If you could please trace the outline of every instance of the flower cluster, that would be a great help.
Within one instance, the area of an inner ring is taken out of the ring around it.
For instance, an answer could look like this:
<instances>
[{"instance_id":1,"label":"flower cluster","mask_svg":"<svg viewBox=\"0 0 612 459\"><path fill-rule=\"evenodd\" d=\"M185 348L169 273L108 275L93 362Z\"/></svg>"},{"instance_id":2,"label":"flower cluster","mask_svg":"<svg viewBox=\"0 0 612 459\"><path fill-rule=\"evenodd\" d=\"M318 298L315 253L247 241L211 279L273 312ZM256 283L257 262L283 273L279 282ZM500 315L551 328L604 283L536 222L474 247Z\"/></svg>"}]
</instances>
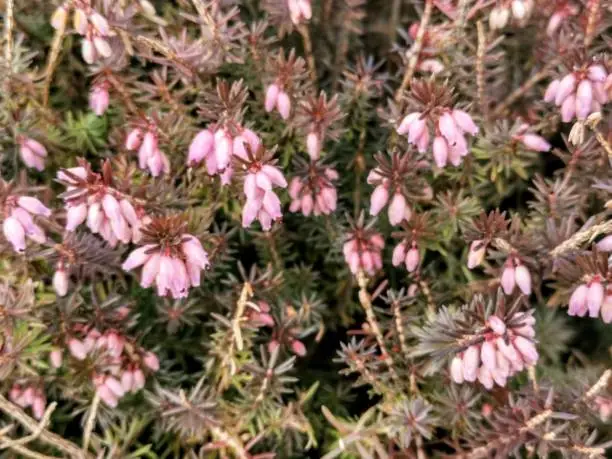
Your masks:
<instances>
[{"instance_id":1,"label":"flower cluster","mask_svg":"<svg viewBox=\"0 0 612 459\"><path fill-rule=\"evenodd\" d=\"M138 150L138 162L141 169L148 169L151 174L156 177L163 173L170 173L170 164L168 159L164 152L159 149L158 138L158 132L156 124L151 121L131 130L126 139L125 147L132 152Z\"/></svg>"},{"instance_id":2,"label":"flower cluster","mask_svg":"<svg viewBox=\"0 0 612 459\"><path fill-rule=\"evenodd\" d=\"M393 266L398 266L404 262L408 272L414 272L418 266L420 261L420 256L416 241L412 241L409 243L405 239L394 248L392 256L392 262Z\"/></svg>"},{"instance_id":3,"label":"flower cluster","mask_svg":"<svg viewBox=\"0 0 612 459\"><path fill-rule=\"evenodd\" d=\"M159 370L159 360L153 352L145 351L137 347L118 332L111 330L102 333L95 328L87 329L77 327L79 332L83 334L84 339L70 338L67 344L70 355L78 360L84 360L90 355L95 356L99 370L92 375L92 381L101 400L111 407L116 407L119 401L126 393L140 391L145 385L145 372L155 372ZM51 356L53 365L57 368L62 365L61 351L55 349L55 356Z\"/></svg>"},{"instance_id":4,"label":"flower cluster","mask_svg":"<svg viewBox=\"0 0 612 459\"><path fill-rule=\"evenodd\" d=\"M515 256L510 256L506 261L503 268L500 280L501 285L505 293L508 295L512 294L517 285L524 295L530 295L532 290L532 282L531 275L527 267Z\"/></svg>"},{"instance_id":5,"label":"flower cluster","mask_svg":"<svg viewBox=\"0 0 612 459\"><path fill-rule=\"evenodd\" d=\"M163 297L170 293L173 298L186 298L190 287L196 287L200 285L201 270L207 269L209 265L208 255L197 238L185 232L185 224L177 217L154 218L149 224L142 229L144 245L132 251L121 267L126 271L130 271L138 267L143 266L140 283L144 289L156 284L158 296Z\"/></svg>"},{"instance_id":6,"label":"flower cluster","mask_svg":"<svg viewBox=\"0 0 612 459\"><path fill-rule=\"evenodd\" d=\"M67 209L66 218L66 231L75 231L77 227L86 222L88 228L95 234L100 234L113 248L119 241L123 243L138 242L141 236L140 230L142 226L148 219L141 208L136 209L132 203L131 198L112 187L110 178L106 175L102 176L91 171L88 165L61 170L57 175L58 179L67 186L67 191L62 195Z\"/></svg>"},{"instance_id":7,"label":"flower cluster","mask_svg":"<svg viewBox=\"0 0 612 459\"><path fill-rule=\"evenodd\" d=\"M496 384L502 387L506 385L507 379L523 369L536 363L539 357L532 339L535 335L534 327L535 319L530 312L518 312L506 321L496 315L492 315L488 318L482 342L470 346L452 359L450 366L450 373L454 382L458 383L478 381L489 390Z\"/></svg>"},{"instance_id":8,"label":"flower cluster","mask_svg":"<svg viewBox=\"0 0 612 459\"><path fill-rule=\"evenodd\" d=\"M46 148L39 142L31 138L20 136L18 139L18 143L20 147L19 151L21 159L28 168L33 168L39 171L43 171L45 167L45 160L48 155Z\"/></svg>"},{"instance_id":9,"label":"flower cluster","mask_svg":"<svg viewBox=\"0 0 612 459\"><path fill-rule=\"evenodd\" d=\"M544 96L545 102L552 102L561 109L562 122L571 122L575 117L579 120L584 120L592 113L601 111L601 106L608 102L608 96L605 89L606 80L609 76L605 67L601 64L582 65L562 78L553 80L549 85Z\"/></svg>"},{"instance_id":10,"label":"flower cluster","mask_svg":"<svg viewBox=\"0 0 612 459\"><path fill-rule=\"evenodd\" d=\"M412 211L400 187L392 187L393 182L390 178L386 178L379 167L370 171L367 179L367 183L375 186L370 202L370 214L374 216L378 215L382 209L386 206L390 198L390 204L388 208L388 214L389 222L393 225L397 225L404 220L411 220ZM392 192L392 198L389 197Z\"/></svg>"},{"instance_id":11,"label":"flower cluster","mask_svg":"<svg viewBox=\"0 0 612 459\"><path fill-rule=\"evenodd\" d=\"M569 302L568 315L574 316L584 317L588 311L589 317L596 318L601 314L602 320L606 323L612 322L612 290L606 285L604 280L601 275L597 274L590 277L589 281L581 284L575 289L570 297Z\"/></svg>"},{"instance_id":12,"label":"flower cluster","mask_svg":"<svg viewBox=\"0 0 612 459\"><path fill-rule=\"evenodd\" d=\"M289 209L292 212L296 212L301 211L304 216L309 216L312 212L315 216L324 215L328 215L332 213L336 210L337 200L337 192L333 182L338 179L338 174L336 170L332 168L318 165L314 161L305 167L302 175L294 177L291 181L288 190L290 196L292 200Z\"/></svg>"},{"instance_id":13,"label":"flower cluster","mask_svg":"<svg viewBox=\"0 0 612 459\"><path fill-rule=\"evenodd\" d=\"M372 229L373 221L365 226L363 215L361 215L357 222L353 223L351 229L348 234L347 239L343 246L343 254L351 272L355 275L362 271L371 276L375 274L378 270L382 269L382 253L385 243L383 237Z\"/></svg>"},{"instance_id":14,"label":"flower cluster","mask_svg":"<svg viewBox=\"0 0 612 459\"><path fill-rule=\"evenodd\" d=\"M187 164L191 167L195 166L204 161L209 175L221 174L222 184L228 184L233 174L232 157L235 156L244 160L248 160L248 151L255 153L261 145L261 139L252 130L238 126L211 128L200 131L191 142L188 153Z\"/></svg>"},{"instance_id":15,"label":"flower cluster","mask_svg":"<svg viewBox=\"0 0 612 459\"><path fill-rule=\"evenodd\" d=\"M12 402L25 409L31 406L32 413L36 419L41 419L44 414L46 406L46 397L40 388L33 386L23 386L19 384L14 384L9 392L9 398Z\"/></svg>"},{"instance_id":16,"label":"flower cluster","mask_svg":"<svg viewBox=\"0 0 612 459\"><path fill-rule=\"evenodd\" d=\"M99 13L92 8L89 1L81 2L67 2L57 8L54 13L51 19L51 25L57 30L64 30L66 25L70 8L74 7L72 19L74 30L83 37L81 48L82 57L88 64L92 64L100 58L109 58L112 54L112 49L107 39L115 34L110 28L107 20Z\"/></svg>"},{"instance_id":17,"label":"flower cluster","mask_svg":"<svg viewBox=\"0 0 612 459\"><path fill-rule=\"evenodd\" d=\"M16 252L21 252L25 251L26 245L26 237L40 244L44 243L47 239L44 230L34 222L33 216L39 216L50 217L52 212L37 199L33 197L9 195L4 201L2 211L4 217L3 228L4 235L11 244Z\"/></svg>"},{"instance_id":18,"label":"flower cluster","mask_svg":"<svg viewBox=\"0 0 612 459\"><path fill-rule=\"evenodd\" d=\"M334 129L333 126L343 115L339 106L337 96L328 101L326 93L321 92L319 97L311 96L300 102L298 117L298 123L302 132L306 134L306 146L308 154L313 161L319 159L325 138L337 139L339 133L338 129Z\"/></svg>"},{"instance_id":19,"label":"flower cluster","mask_svg":"<svg viewBox=\"0 0 612 459\"><path fill-rule=\"evenodd\" d=\"M280 200L274 191L274 187L287 188L287 183L280 169L274 166L261 146L256 152L247 152L247 158L243 159L240 155L240 159L244 173L243 189L246 199L242 212L242 227L248 228L256 218L261 224L263 230L267 231L271 228L272 222L282 218L282 213Z\"/></svg>"}]
</instances>

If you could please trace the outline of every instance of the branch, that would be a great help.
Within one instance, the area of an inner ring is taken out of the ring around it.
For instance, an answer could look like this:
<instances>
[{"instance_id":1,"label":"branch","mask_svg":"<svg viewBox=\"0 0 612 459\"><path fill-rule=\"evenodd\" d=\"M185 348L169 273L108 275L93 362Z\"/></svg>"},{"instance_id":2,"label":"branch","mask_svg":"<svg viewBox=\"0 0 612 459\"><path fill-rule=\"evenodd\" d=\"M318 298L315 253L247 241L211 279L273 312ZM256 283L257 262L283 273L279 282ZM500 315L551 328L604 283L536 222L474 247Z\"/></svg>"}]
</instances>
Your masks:
<instances>
[{"instance_id":1,"label":"branch","mask_svg":"<svg viewBox=\"0 0 612 459\"><path fill-rule=\"evenodd\" d=\"M83 438L83 451L86 452L88 448L90 440L91 434L93 430L98 409L100 401L99 393L96 390L92 404L89 415L86 422Z\"/></svg>"},{"instance_id":2,"label":"branch","mask_svg":"<svg viewBox=\"0 0 612 459\"><path fill-rule=\"evenodd\" d=\"M571 250L578 248L586 242L590 242L600 234L606 234L612 232L612 220L610 220L600 224L592 226L576 233L570 238L561 243L550 252L553 257L557 257Z\"/></svg>"},{"instance_id":3,"label":"branch","mask_svg":"<svg viewBox=\"0 0 612 459\"><path fill-rule=\"evenodd\" d=\"M410 56L408 64L401 85L395 94L394 98L397 103L400 100L404 91L408 86L414 74L423 43L426 30L432 14L433 6L433 0L426 0L425 8L419 26L415 40L409 52Z\"/></svg>"},{"instance_id":4,"label":"branch","mask_svg":"<svg viewBox=\"0 0 612 459\"><path fill-rule=\"evenodd\" d=\"M5 31L5 58L7 66L9 73L12 73L13 40L14 16L14 0L7 0L6 8Z\"/></svg>"},{"instance_id":5,"label":"branch","mask_svg":"<svg viewBox=\"0 0 612 459\"><path fill-rule=\"evenodd\" d=\"M58 435L42 428L37 438L59 449L74 458L83 459L81 458L93 459L93 456L82 451L78 446ZM0 394L0 409L32 432L36 432L39 426L36 420L27 415L23 410L12 403Z\"/></svg>"}]
</instances>

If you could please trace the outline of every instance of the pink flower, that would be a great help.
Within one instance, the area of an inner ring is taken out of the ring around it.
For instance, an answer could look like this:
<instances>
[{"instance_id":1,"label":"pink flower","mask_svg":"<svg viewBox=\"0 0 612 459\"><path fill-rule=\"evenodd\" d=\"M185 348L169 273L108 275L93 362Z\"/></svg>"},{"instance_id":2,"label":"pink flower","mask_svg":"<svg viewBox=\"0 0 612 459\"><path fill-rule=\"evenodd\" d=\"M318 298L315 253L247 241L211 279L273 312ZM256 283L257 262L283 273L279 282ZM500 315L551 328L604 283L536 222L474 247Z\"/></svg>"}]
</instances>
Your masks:
<instances>
[{"instance_id":1,"label":"pink flower","mask_svg":"<svg viewBox=\"0 0 612 459\"><path fill-rule=\"evenodd\" d=\"M451 376L454 382L458 384L462 384L464 380L463 371L463 361L460 356L455 356L451 362L450 370Z\"/></svg>"},{"instance_id":2,"label":"pink flower","mask_svg":"<svg viewBox=\"0 0 612 459\"><path fill-rule=\"evenodd\" d=\"M586 314L588 306L587 304L587 300L589 289L586 284L580 284L574 291L571 296L569 300L569 306L568 313L571 317L576 315L582 317Z\"/></svg>"},{"instance_id":3,"label":"pink flower","mask_svg":"<svg viewBox=\"0 0 612 459\"><path fill-rule=\"evenodd\" d=\"M296 26L303 22L311 19L312 15L311 0L287 0L291 20Z\"/></svg>"},{"instance_id":4,"label":"pink flower","mask_svg":"<svg viewBox=\"0 0 612 459\"><path fill-rule=\"evenodd\" d=\"M599 316L600 309L602 305L604 298L604 288L601 282L597 278L591 282L591 283L588 289L586 300L589 313L589 316L593 318Z\"/></svg>"},{"instance_id":5,"label":"pink flower","mask_svg":"<svg viewBox=\"0 0 612 459\"><path fill-rule=\"evenodd\" d=\"M591 82L587 79L583 79L578 86L576 94L576 115L579 120L584 120L591 112L591 107L593 100L593 90Z\"/></svg>"},{"instance_id":6,"label":"pink flower","mask_svg":"<svg viewBox=\"0 0 612 459\"><path fill-rule=\"evenodd\" d=\"M70 338L68 342L68 347L71 355L78 360L84 360L87 355L87 351L83 343L79 340L75 338Z\"/></svg>"},{"instance_id":7,"label":"pink flower","mask_svg":"<svg viewBox=\"0 0 612 459\"><path fill-rule=\"evenodd\" d=\"M526 266L519 264L515 269L515 278L516 284L522 292L522 293L526 295L530 295L532 288L531 283L532 285L531 277L530 273Z\"/></svg>"},{"instance_id":8,"label":"pink flower","mask_svg":"<svg viewBox=\"0 0 612 459\"><path fill-rule=\"evenodd\" d=\"M446 166L448 158L448 145L445 139L441 136L437 136L434 140L433 145L433 151L434 159L436 166L442 168Z\"/></svg>"},{"instance_id":9,"label":"pink flower","mask_svg":"<svg viewBox=\"0 0 612 459\"><path fill-rule=\"evenodd\" d=\"M50 356L50 361L53 367L57 368L61 367L62 363L63 357L62 351L59 349L55 349L51 351Z\"/></svg>"},{"instance_id":10,"label":"pink flower","mask_svg":"<svg viewBox=\"0 0 612 459\"><path fill-rule=\"evenodd\" d=\"M58 296L62 297L66 295L68 290L69 280L67 272L61 267L55 271L52 282L54 289Z\"/></svg>"},{"instance_id":11,"label":"pink flower","mask_svg":"<svg viewBox=\"0 0 612 459\"><path fill-rule=\"evenodd\" d=\"M150 369L155 372L159 370L160 367L158 358L155 354L151 352L147 352L143 358L143 363Z\"/></svg>"},{"instance_id":12,"label":"pink flower","mask_svg":"<svg viewBox=\"0 0 612 459\"><path fill-rule=\"evenodd\" d=\"M210 130L206 129L199 132L190 144L187 162L189 166L193 166L199 163L203 160L206 159L207 166L209 175L212 175L217 172L216 163L216 157L214 163L214 167L208 167L210 162L208 157L212 156L214 144L214 135Z\"/></svg>"},{"instance_id":13,"label":"pink flower","mask_svg":"<svg viewBox=\"0 0 612 459\"><path fill-rule=\"evenodd\" d=\"M387 203L389 199L389 193L387 187L383 184L376 186L371 198L370 209L370 215L374 216L378 214Z\"/></svg>"},{"instance_id":14,"label":"pink flower","mask_svg":"<svg viewBox=\"0 0 612 459\"><path fill-rule=\"evenodd\" d=\"M247 199L243 208L242 219L242 224L245 228L250 226L255 219L259 220L264 231L270 230L273 220L278 220L282 217L281 204L279 199L273 190L274 187L286 188L287 183L281 171L274 166L267 164L261 165L259 161L254 161L246 174L244 181L244 192Z\"/></svg>"},{"instance_id":15,"label":"pink flower","mask_svg":"<svg viewBox=\"0 0 612 459\"><path fill-rule=\"evenodd\" d=\"M307 135L306 143L308 154L312 160L316 160L319 158L321 149L321 142L319 134L313 131Z\"/></svg>"},{"instance_id":16,"label":"pink flower","mask_svg":"<svg viewBox=\"0 0 612 459\"><path fill-rule=\"evenodd\" d=\"M515 269L511 264L507 264L504 268L502 272L501 281L501 285L506 295L510 295L514 290L516 284L515 275Z\"/></svg>"},{"instance_id":17,"label":"pink flower","mask_svg":"<svg viewBox=\"0 0 612 459\"><path fill-rule=\"evenodd\" d=\"M601 251L608 252L612 252L612 235L607 235L597 243L597 248Z\"/></svg>"},{"instance_id":18,"label":"pink flower","mask_svg":"<svg viewBox=\"0 0 612 459\"><path fill-rule=\"evenodd\" d=\"M402 193L399 192L394 194L388 209L388 214L389 220L392 225L398 225L405 217L406 213L407 203L405 198Z\"/></svg>"},{"instance_id":19,"label":"pink flower","mask_svg":"<svg viewBox=\"0 0 612 459\"><path fill-rule=\"evenodd\" d=\"M277 103L278 97L280 90L279 86L276 84L272 84L267 87L265 98L265 104L264 102L266 112L271 112L275 107Z\"/></svg>"},{"instance_id":20,"label":"pink flower","mask_svg":"<svg viewBox=\"0 0 612 459\"><path fill-rule=\"evenodd\" d=\"M96 115L99 116L103 115L107 109L109 105L109 94L107 84L102 83L94 86L90 94L89 101L89 106Z\"/></svg>"},{"instance_id":21,"label":"pink flower","mask_svg":"<svg viewBox=\"0 0 612 459\"><path fill-rule=\"evenodd\" d=\"M60 5L54 12L51 18L50 23L54 29L59 30L64 30L66 26L68 13L67 9L64 5Z\"/></svg>"},{"instance_id":22,"label":"pink flower","mask_svg":"<svg viewBox=\"0 0 612 459\"><path fill-rule=\"evenodd\" d=\"M337 203L337 193L333 182L337 180L338 176L337 172L333 169L322 166L319 166L315 163L310 163L307 168L301 171L301 176L293 178L289 187L289 194L292 200L289 208L290 212L296 212L300 210L307 217L312 211L315 216L322 215L328 215L335 211Z\"/></svg>"},{"instance_id":23,"label":"pink flower","mask_svg":"<svg viewBox=\"0 0 612 459\"><path fill-rule=\"evenodd\" d=\"M278 95L277 103L276 105L279 113L284 120L286 120L289 118L291 109L291 101L288 94L282 90Z\"/></svg>"},{"instance_id":24,"label":"pink flower","mask_svg":"<svg viewBox=\"0 0 612 459\"><path fill-rule=\"evenodd\" d=\"M419 250L414 246L410 249L409 249L406 255L405 264L408 272L414 272L418 266L420 259Z\"/></svg>"},{"instance_id":25,"label":"pink flower","mask_svg":"<svg viewBox=\"0 0 612 459\"><path fill-rule=\"evenodd\" d=\"M19 142L20 146L20 156L26 166L41 171L45 169L45 159L48 154L46 149L42 144L35 140L30 138L24 138Z\"/></svg>"},{"instance_id":26,"label":"pink flower","mask_svg":"<svg viewBox=\"0 0 612 459\"><path fill-rule=\"evenodd\" d=\"M384 241L380 235L371 231L360 228L357 228L349 234L349 239L343 244L343 254L351 272L356 275L360 270L369 275L373 275L382 268L382 258L381 253L384 246Z\"/></svg>"},{"instance_id":27,"label":"pink flower","mask_svg":"<svg viewBox=\"0 0 612 459\"><path fill-rule=\"evenodd\" d=\"M532 150L541 152L545 152L550 150L551 146L544 138L538 135L532 134L525 134L518 137L521 142L528 148Z\"/></svg>"},{"instance_id":28,"label":"pink flower","mask_svg":"<svg viewBox=\"0 0 612 459\"><path fill-rule=\"evenodd\" d=\"M9 217L4 220L3 227L3 231L6 238L12 245L14 250L20 253L25 251L26 244L25 241L25 231L22 225L15 217Z\"/></svg>"}]
</instances>

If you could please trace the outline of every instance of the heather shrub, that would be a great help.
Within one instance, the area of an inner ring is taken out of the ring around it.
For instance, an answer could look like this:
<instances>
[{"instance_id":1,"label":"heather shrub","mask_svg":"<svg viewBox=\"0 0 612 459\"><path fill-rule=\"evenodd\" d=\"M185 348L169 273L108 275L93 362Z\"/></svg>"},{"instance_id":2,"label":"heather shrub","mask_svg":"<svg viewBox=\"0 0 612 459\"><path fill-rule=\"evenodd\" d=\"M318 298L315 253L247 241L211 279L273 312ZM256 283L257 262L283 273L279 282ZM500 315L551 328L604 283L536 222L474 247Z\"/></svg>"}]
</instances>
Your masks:
<instances>
[{"instance_id":1,"label":"heather shrub","mask_svg":"<svg viewBox=\"0 0 612 459\"><path fill-rule=\"evenodd\" d=\"M0 66L0 412L0 447L4 458L276 458L604 457L612 442L611 326L612 318L612 117L611 3L607 0L52 0L4 0Z\"/></svg>"}]
</instances>

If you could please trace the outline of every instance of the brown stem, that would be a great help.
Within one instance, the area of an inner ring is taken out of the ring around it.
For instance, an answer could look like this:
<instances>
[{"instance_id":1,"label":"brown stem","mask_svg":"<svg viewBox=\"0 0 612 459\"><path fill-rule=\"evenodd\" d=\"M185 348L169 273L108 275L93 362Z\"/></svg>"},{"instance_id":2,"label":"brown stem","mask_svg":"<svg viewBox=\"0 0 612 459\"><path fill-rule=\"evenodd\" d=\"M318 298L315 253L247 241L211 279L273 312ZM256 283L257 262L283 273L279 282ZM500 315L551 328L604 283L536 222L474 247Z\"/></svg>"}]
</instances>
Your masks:
<instances>
[{"instance_id":1,"label":"brown stem","mask_svg":"<svg viewBox=\"0 0 612 459\"><path fill-rule=\"evenodd\" d=\"M433 6L433 0L426 0L425 7L419 26L414 43L410 50L410 58L401 84L395 94L394 100L397 102L401 99L403 93L407 88L414 74L422 47L426 30L432 14Z\"/></svg>"},{"instance_id":2,"label":"brown stem","mask_svg":"<svg viewBox=\"0 0 612 459\"><path fill-rule=\"evenodd\" d=\"M59 449L74 458L93 458L93 456L81 450L78 446L56 434L44 429L40 431L37 438L50 445ZM38 422L26 414L23 410L12 403L0 394L0 409L12 418L21 424L31 432L36 432L39 427Z\"/></svg>"},{"instance_id":3,"label":"brown stem","mask_svg":"<svg viewBox=\"0 0 612 459\"><path fill-rule=\"evenodd\" d=\"M430 312L435 313L437 309L430 289L428 283L423 279L419 279L418 283L423 293L426 298L427 304L427 306Z\"/></svg>"},{"instance_id":4,"label":"brown stem","mask_svg":"<svg viewBox=\"0 0 612 459\"><path fill-rule=\"evenodd\" d=\"M316 64L313 51L313 47L311 37L307 25L301 24L298 28L298 30L301 35L303 39L304 49L306 57L308 63L309 71L311 82L316 90L317 84L317 77Z\"/></svg>"},{"instance_id":5,"label":"brown stem","mask_svg":"<svg viewBox=\"0 0 612 459\"><path fill-rule=\"evenodd\" d=\"M12 72L13 43L14 15L14 0L7 0L6 5L5 33L5 58L9 74Z\"/></svg>"},{"instance_id":6,"label":"brown stem","mask_svg":"<svg viewBox=\"0 0 612 459\"><path fill-rule=\"evenodd\" d=\"M612 219L603 223L596 225L590 227L577 233L557 246L550 252L553 257L557 257L573 249L577 249L583 244L591 241L599 235L602 234L609 234L612 230Z\"/></svg>"},{"instance_id":7,"label":"brown stem","mask_svg":"<svg viewBox=\"0 0 612 459\"><path fill-rule=\"evenodd\" d=\"M65 31L65 26L63 23L55 32L50 52L48 58L44 78L42 102L45 107L48 105L50 88L52 82L55 69L57 65Z\"/></svg>"},{"instance_id":8,"label":"brown stem","mask_svg":"<svg viewBox=\"0 0 612 459\"><path fill-rule=\"evenodd\" d=\"M97 391L96 391L90 410L86 423L83 436L83 451L87 452L91 436L94 427L97 414L100 402L100 397Z\"/></svg>"},{"instance_id":9,"label":"brown stem","mask_svg":"<svg viewBox=\"0 0 612 459\"><path fill-rule=\"evenodd\" d=\"M590 0L587 7L589 11L586 28L585 30L584 47L587 48L590 46L594 37L595 33L597 18L599 12L601 0Z\"/></svg>"},{"instance_id":10,"label":"brown stem","mask_svg":"<svg viewBox=\"0 0 612 459\"><path fill-rule=\"evenodd\" d=\"M485 87L484 64L484 60L486 49L486 39L483 22L478 20L477 24L478 38L477 59L476 61L478 97L481 112L485 121L488 119L488 106L485 99Z\"/></svg>"},{"instance_id":11,"label":"brown stem","mask_svg":"<svg viewBox=\"0 0 612 459\"><path fill-rule=\"evenodd\" d=\"M371 297L367 291L367 279L364 273L360 271L357 276L357 281L360 289L358 294L360 303L365 311L367 320L372 332L376 338L377 342L382 354L383 359L390 371L391 377L395 380L399 379L395 370L393 361L385 345L383 335L376 320L371 301Z\"/></svg>"}]
</instances>

